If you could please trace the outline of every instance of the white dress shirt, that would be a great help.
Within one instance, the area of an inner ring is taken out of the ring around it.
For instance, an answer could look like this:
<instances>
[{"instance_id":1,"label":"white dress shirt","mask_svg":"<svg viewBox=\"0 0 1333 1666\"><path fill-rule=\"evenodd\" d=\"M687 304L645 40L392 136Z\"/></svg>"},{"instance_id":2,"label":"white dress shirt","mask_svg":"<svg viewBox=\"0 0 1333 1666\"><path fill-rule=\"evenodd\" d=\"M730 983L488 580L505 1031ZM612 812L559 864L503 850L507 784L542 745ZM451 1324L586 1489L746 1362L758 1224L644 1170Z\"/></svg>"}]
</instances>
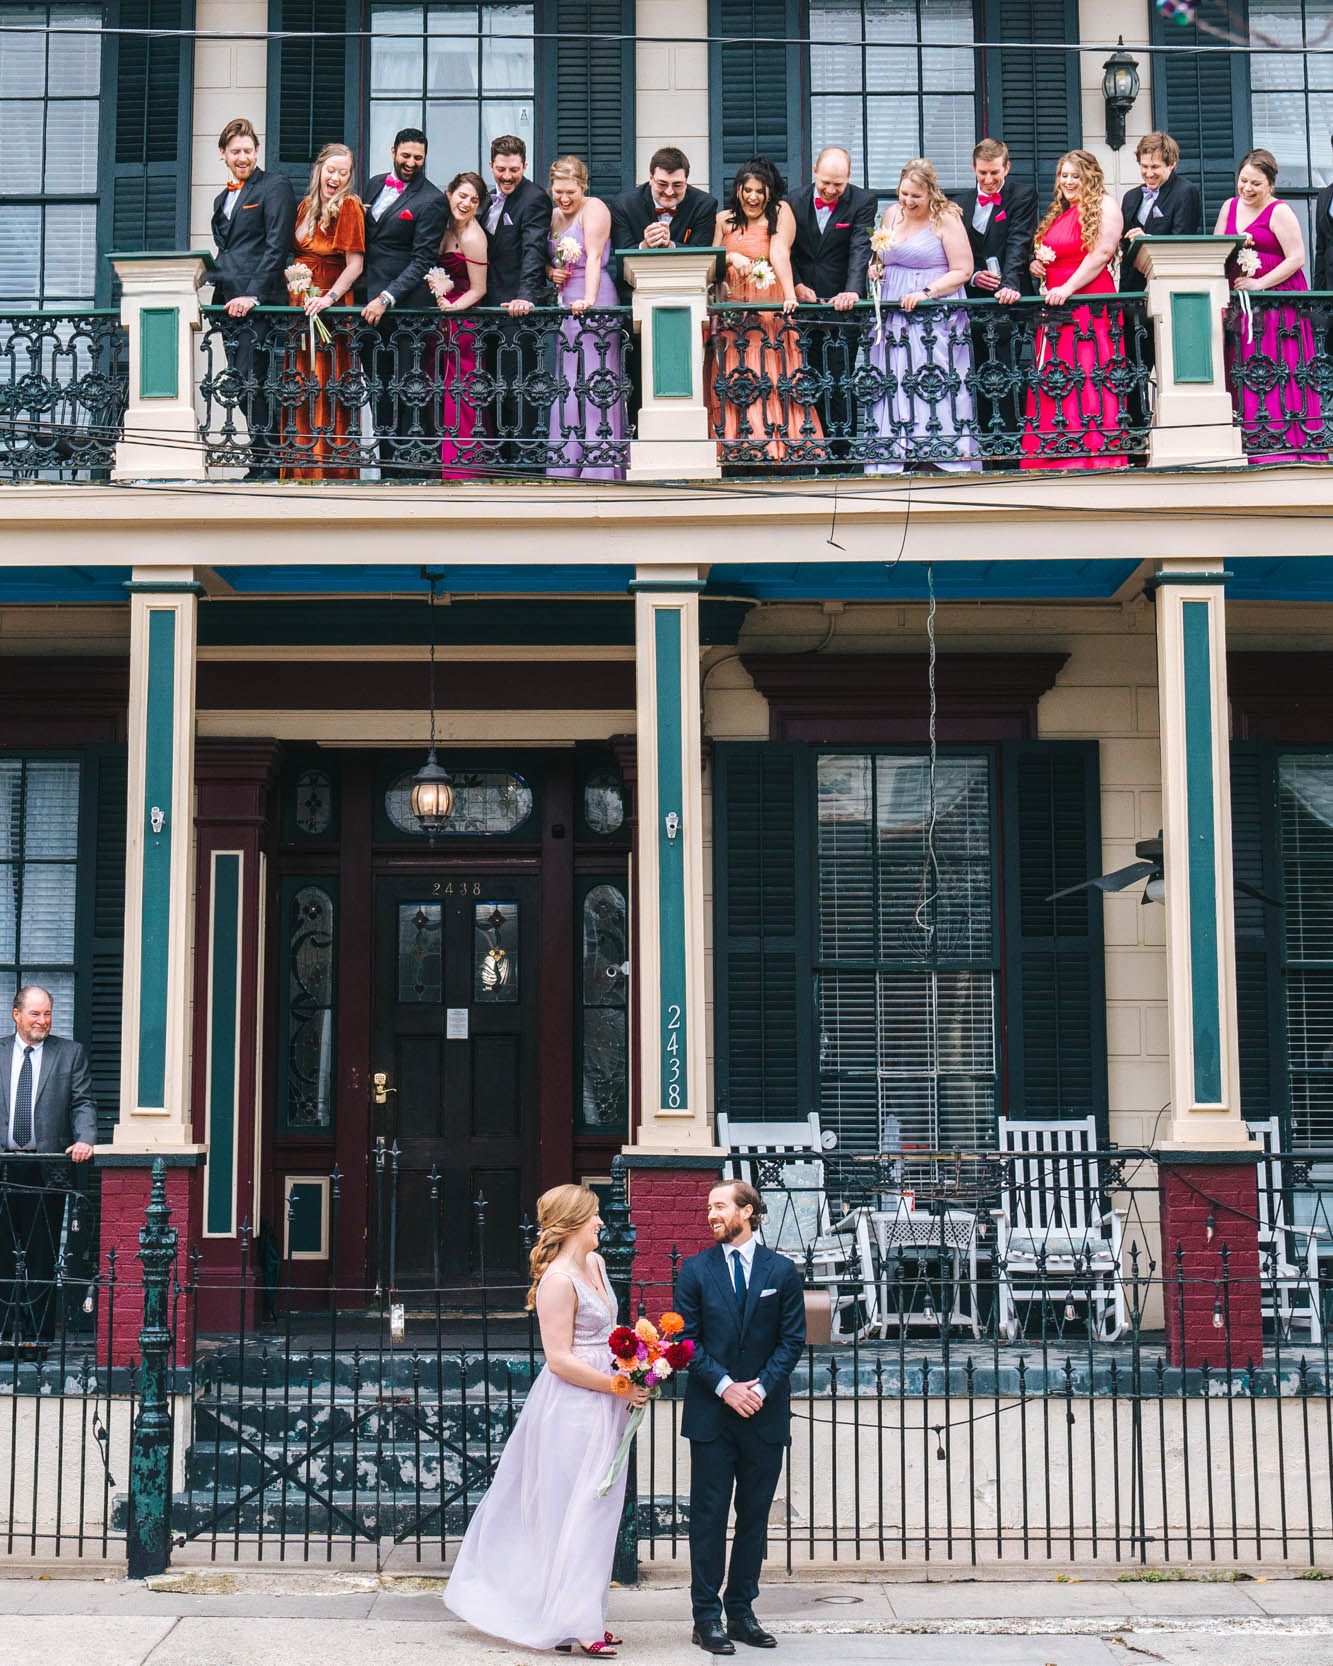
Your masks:
<instances>
[{"instance_id":1,"label":"white dress shirt","mask_svg":"<svg viewBox=\"0 0 1333 1666\"><path fill-rule=\"evenodd\" d=\"M816 207L815 212L818 225L821 235L826 231L829 220L833 211L831 207Z\"/></svg>"},{"instance_id":2,"label":"white dress shirt","mask_svg":"<svg viewBox=\"0 0 1333 1666\"><path fill-rule=\"evenodd\" d=\"M994 205L989 203L982 203L979 199L974 208L972 219L972 225L975 230L984 235L990 220Z\"/></svg>"},{"instance_id":3,"label":"white dress shirt","mask_svg":"<svg viewBox=\"0 0 1333 1666\"><path fill-rule=\"evenodd\" d=\"M723 1247L726 1255L728 1281L735 1286L734 1258L740 1258L743 1267L748 1300L748 1295L753 1275L753 1265L758 1239L753 1235L742 1244L728 1244ZM728 1387L732 1386L734 1379L727 1374L720 1379L715 1391L721 1398ZM765 1397L765 1392L761 1385L756 1384L755 1391L762 1401Z\"/></svg>"},{"instance_id":4,"label":"white dress shirt","mask_svg":"<svg viewBox=\"0 0 1333 1666\"><path fill-rule=\"evenodd\" d=\"M390 187L387 181L390 176L386 176L386 182L371 206L371 217L378 222L389 207L397 203L403 194L403 189L401 185L397 188Z\"/></svg>"},{"instance_id":5,"label":"white dress shirt","mask_svg":"<svg viewBox=\"0 0 1333 1666\"><path fill-rule=\"evenodd\" d=\"M14 1036L11 1065L11 1078L9 1086L7 1130L7 1145L12 1146L14 1109L20 1072L24 1061L26 1045L16 1032ZM32 1044L31 1065L31 1106L33 1118L33 1134L35 1138L35 1108L37 1099L43 1042Z\"/></svg>"}]
</instances>

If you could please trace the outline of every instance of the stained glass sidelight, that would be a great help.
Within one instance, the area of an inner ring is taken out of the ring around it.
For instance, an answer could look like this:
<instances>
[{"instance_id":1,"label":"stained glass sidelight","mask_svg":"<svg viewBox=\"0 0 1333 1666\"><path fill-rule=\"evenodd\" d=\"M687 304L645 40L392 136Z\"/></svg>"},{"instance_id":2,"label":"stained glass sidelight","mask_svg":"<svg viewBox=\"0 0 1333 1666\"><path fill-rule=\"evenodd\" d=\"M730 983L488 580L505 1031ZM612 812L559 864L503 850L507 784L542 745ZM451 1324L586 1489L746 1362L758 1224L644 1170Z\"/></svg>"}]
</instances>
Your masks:
<instances>
[{"instance_id":1,"label":"stained glass sidelight","mask_svg":"<svg viewBox=\"0 0 1333 1666\"><path fill-rule=\"evenodd\" d=\"M619 884L600 882L592 884L584 896L582 911L581 1048L581 1122L584 1129L604 1131L627 1127L628 1083L627 1016L627 913L625 892Z\"/></svg>"},{"instance_id":2,"label":"stained glass sidelight","mask_svg":"<svg viewBox=\"0 0 1333 1666\"><path fill-rule=\"evenodd\" d=\"M493 1004L516 1002L518 998L519 907L517 902L478 902L474 908L474 977L473 1000L478 1003Z\"/></svg>"},{"instance_id":3,"label":"stained glass sidelight","mask_svg":"<svg viewBox=\"0 0 1333 1666\"><path fill-rule=\"evenodd\" d=\"M442 910L439 904L409 902L398 905L398 954L397 999L403 1004L439 1004L443 998L443 959Z\"/></svg>"},{"instance_id":4,"label":"stained glass sidelight","mask_svg":"<svg viewBox=\"0 0 1333 1666\"><path fill-rule=\"evenodd\" d=\"M624 787L619 778L609 773L599 773L587 782L583 790L584 819L591 833L608 836L618 831L623 825L625 817Z\"/></svg>"},{"instance_id":5,"label":"stained glass sidelight","mask_svg":"<svg viewBox=\"0 0 1333 1666\"><path fill-rule=\"evenodd\" d=\"M333 794L331 777L327 769L311 768L300 772L295 784L293 817L297 830L307 838L322 838L329 833L333 811Z\"/></svg>"},{"instance_id":6,"label":"stained glass sidelight","mask_svg":"<svg viewBox=\"0 0 1333 1666\"><path fill-rule=\"evenodd\" d=\"M280 1087L279 1122L289 1132L322 1132L333 1126L335 1025L335 906L330 887L323 883L297 881L287 899L285 956L286 1072Z\"/></svg>"}]
</instances>

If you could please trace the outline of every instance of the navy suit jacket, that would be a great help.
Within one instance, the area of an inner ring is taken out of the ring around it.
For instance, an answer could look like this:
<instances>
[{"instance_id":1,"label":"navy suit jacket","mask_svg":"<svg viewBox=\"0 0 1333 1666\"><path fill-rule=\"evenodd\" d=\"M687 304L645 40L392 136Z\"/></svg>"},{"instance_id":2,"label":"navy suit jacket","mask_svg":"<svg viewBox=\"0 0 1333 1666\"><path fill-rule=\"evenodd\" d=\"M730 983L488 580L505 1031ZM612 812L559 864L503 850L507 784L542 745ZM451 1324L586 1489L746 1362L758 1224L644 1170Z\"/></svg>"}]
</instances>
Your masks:
<instances>
[{"instance_id":1,"label":"navy suit jacket","mask_svg":"<svg viewBox=\"0 0 1333 1666\"><path fill-rule=\"evenodd\" d=\"M291 184L285 177L256 168L243 184L230 218L224 214L228 193L225 188L214 200L212 232L217 250L212 302L218 305L251 295L264 305L288 305L289 298L283 273L293 257L296 203Z\"/></svg>"},{"instance_id":2,"label":"navy suit jacket","mask_svg":"<svg viewBox=\"0 0 1333 1666\"><path fill-rule=\"evenodd\" d=\"M1196 234L1203 232L1203 210L1201 194L1192 182L1174 171L1164 184L1143 228L1145 235L1155 236ZM1131 293L1146 290L1147 279L1134 262L1135 239L1123 238L1121 245L1121 261L1118 288L1120 292ZM1122 198L1122 211L1125 230L1137 225L1144 190L1142 185L1130 189Z\"/></svg>"},{"instance_id":3,"label":"navy suit jacket","mask_svg":"<svg viewBox=\"0 0 1333 1666\"><path fill-rule=\"evenodd\" d=\"M377 222L370 211L381 192L386 175L377 175L368 182L364 196L366 249L363 277L358 287L371 301L387 290L396 307L435 310L436 302L424 282L424 273L436 264L447 212L446 197L419 171Z\"/></svg>"},{"instance_id":4,"label":"navy suit jacket","mask_svg":"<svg viewBox=\"0 0 1333 1666\"><path fill-rule=\"evenodd\" d=\"M695 1345L695 1355L687 1373L681 1429L687 1439L705 1441L718 1438L729 1425L770 1444L786 1444L790 1430L790 1375L803 1351L806 1333L804 1291L797 1264L760 1244L755 1247L744 1312L740 1314L723 1247L716 1244L681 1264L675 1290L675 1306L685 1323L684 1333ZM758 1379L764 1391L764 1406L749 1419L741 1419L715 1392L724 1375L739 1382Z\"/></svg>"}]
</instances>

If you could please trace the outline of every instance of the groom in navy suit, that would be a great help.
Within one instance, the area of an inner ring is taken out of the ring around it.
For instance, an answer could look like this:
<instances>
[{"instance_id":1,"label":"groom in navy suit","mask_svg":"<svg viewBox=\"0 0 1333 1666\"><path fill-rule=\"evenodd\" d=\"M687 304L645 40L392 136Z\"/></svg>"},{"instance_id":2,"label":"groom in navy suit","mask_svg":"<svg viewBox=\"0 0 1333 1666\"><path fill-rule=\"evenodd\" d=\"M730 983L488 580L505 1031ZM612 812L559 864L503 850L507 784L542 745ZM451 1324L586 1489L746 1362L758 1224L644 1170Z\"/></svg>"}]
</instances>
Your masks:
<instances>
[{"instance_id":1,"label":"groom in navy suit","mask_svg":"<svg viewBox=\"0 0 1333 1666\"><path fill-rule=\"evenodd\" d=\"M696 1352L686 1379L682 1431L691 1444L690 1544L692 1573L693 1642L711 1654L734 1654L734 1640L765 1648L775 1647L775 1638L761 1627L752 1612L766 1547L767 1522L790 1434L790 1376L805 1343L805 1308L801 1276L795 1264L759 1243L752 1230L764 1210L758 1191L742 1181L726 1181L709 1191L708 1221L715 1245L682 1263L674 1300ZM726 1567L726 1527L734 1496L736 1522L729 1571Z\"/></svg>"}]
</instances>

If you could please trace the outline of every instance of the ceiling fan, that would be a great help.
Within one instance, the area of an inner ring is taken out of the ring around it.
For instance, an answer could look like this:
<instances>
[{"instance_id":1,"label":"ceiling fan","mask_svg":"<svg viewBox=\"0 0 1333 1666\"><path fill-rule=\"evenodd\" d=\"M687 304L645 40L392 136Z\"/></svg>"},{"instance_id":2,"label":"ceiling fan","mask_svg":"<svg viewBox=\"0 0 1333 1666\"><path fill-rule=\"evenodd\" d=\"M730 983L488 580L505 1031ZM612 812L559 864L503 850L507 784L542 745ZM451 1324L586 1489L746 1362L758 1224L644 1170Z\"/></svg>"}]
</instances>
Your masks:
<instances>
[{"instance_id":1,"label":"ceiling fan","mask_svg":"<svg viewBox=\"0 0 1333 1666\"><path fill-rule=\"evenodd\" d=\"M1141 880L1147 880L1141 901L1144 905L1165 900L1162 832L1155 837L1137 841L1135 847L1137 860L1122 868L1089 879L1051 894L1044 900L1053 901L1076 892L1094 887L1106 893L1123 891ZM1233 881L1235 890L1271 906L1280 907L1280 903L1248 882L1238 878Z\"/></svg>"}]
</instances>

